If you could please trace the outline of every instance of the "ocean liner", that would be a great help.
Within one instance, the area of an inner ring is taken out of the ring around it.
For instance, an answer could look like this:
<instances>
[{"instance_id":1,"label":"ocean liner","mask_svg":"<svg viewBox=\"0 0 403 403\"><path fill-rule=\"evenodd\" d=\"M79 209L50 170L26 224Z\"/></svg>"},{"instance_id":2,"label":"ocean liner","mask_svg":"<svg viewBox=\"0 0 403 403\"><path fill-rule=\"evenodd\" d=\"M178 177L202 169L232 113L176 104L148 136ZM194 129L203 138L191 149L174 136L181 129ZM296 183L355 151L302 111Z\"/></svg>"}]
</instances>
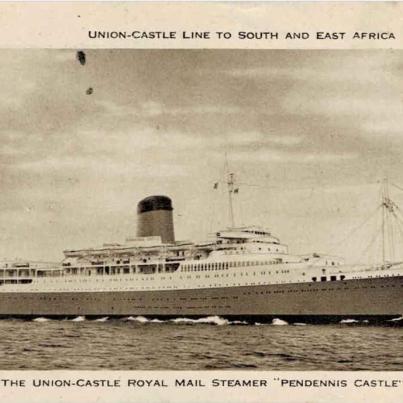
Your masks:
<instances>
[{"instance_id":1,"label":"ocean liner","mask_svg":"<svg viewBox=\"0 0 403 403\"><path fill-rule=\"evenodd\" d=\"M383 262L372 265L348 265L336 256L318 254L296 255L289 253L288 247L269 231L259 227L237 227L233 225L232 196L237 191L231 174L227 182L232 226L216 233L209 242L197 243L175 240L171 199L165 196L150 196L139 202L137 208L137 236L119 244L106 244L98 248L64 251L65 258L60 264L44 265L20 262L0 262L0 317L28 317L32 316L63 317L84 316L88 317L141 315L149 317L201 317L215 315L232 318L251 318L268 319L276 317L291 321L339 320L346 317L373 320L399 318L403 313L403 262ZM385 196L382 202L382 209L395 215L394 204Z\"/></svg>"}]
</instances>

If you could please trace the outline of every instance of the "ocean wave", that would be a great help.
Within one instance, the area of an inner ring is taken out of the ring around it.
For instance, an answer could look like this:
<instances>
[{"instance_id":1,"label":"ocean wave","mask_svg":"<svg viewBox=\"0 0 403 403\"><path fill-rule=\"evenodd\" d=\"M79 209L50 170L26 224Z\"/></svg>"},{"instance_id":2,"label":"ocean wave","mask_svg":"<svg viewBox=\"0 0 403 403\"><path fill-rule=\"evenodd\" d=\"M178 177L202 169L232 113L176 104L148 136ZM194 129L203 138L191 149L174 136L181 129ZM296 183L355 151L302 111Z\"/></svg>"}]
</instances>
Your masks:
<instances>
[{"instance_id":1,"label":"ocean wave","mask_svg":"<svg viewBox=\"0 0 403 403\"><path fill-rule=\"evenodd\" d=\"M123 321L133 321L142 323L146 323L150 321L150 320L145 317L141 316L135 316L137 317L130 316L122 318Z\"/></svg>"},{"instance_id":2,"label":"ocean wave","mask_svg":"<svg viewBox=\"0 0 403 403\"><path fill-rule=\"evenodd\" d=\"M284 320L277 318L273 318L271 323L265 323L255 322L254 325L257 326L285 326L290 324Z\"/></svg>"},{"instance_id":3,"label":"ocean wave","mask_svg":"<svg viewBox=\"0 0 403 403\"><path fill-rule=\"evenodd\" d=\"M274 318L272 321L271 325L281 326L288 325L288 322L287 322L283 320L278 318Z\"/></svg>"},{"instance_id":4,"label":"ocean wave","mask_svg":"<svg viewBox=\"0 0 403 403\"><path fill-rule=\"evenodd\" d=\"M42 317L36 317L38 318L34 318L33 321L36 322L47 322L52 320L50 318Z\"/></svg>"},{"instance_id":5,"label":"ocean wave","mask_svg":"<svg viewBox=\"0 0 403 403\"><path fill-rule=\"evenodd\" d=\"M109 320L109 317L101 317L103 318L98 318L93 321L97 322L105 322Z\"/></svg>"},{"instance_id":6,"label":"ocean wave","mask_svg":"<svg viewBox=\"0 0 403 403\"><path fill-rule=\"evenodd\" d=\"M171 319L170 321L174 323L189 324L208 324L223 325L227 325L231 322L227 320L218 316L210 316L208 317L196 319L184 318L179 318Z\"/></svg>"},{"instance_id":7,"label":"ocean wave","mask_svg":"<svg viewBox=\"0 0 403 403\"><path fill-rule=\"evenodd\" d=\"M399 316L401 317L391 319L386 321L390 322L394 322L401 321L403 320L403 316Z\"/></svg>"},{"instance_id":8,"label":"ocean wave","mask_svg":"<svg viewBox=\"0 0 403 403\"><path fill-rule=\"evenodd\" d=\"M195 319L183 317L179 317L177 318L164 320L156 319L149 319L143 316L137 316L135 317L131 316L121 318L122 321L130 321L142 323L144 324L149 323L163 323L186 324L203 324L226 325L246 325L251 324L246 321L242 321L238 320L231 321L218 316L211 316Z\"/></svg>"},{"instance_id":9,"label":"ocean wave","mask_svg":"<svg viewBox=\"0 0 403 403\"><path fill-rule=\"evenodd\" d=\"M207 324L224 325L231 323L227 320L217 316L214 316L196 319L192 319L184 317L166 320L153 319L149 319L143 316L138 316L134 317L130 316L121 319L124 321L132 321L141 323L145 324L146 323L164 323L187 324Z\"/></svg>"},{"instance_id":10,"label":"ocean wave","mask_svg":"<svg viewBox=\"0 0 403 403\"><path fill-rule=\"evenodd\" d=\"M162 320L156 319L149 319L143 316L137 316L135 317L131 316L127 316L129 317L124 317L120 319L123 321L132 321L142 323L162 323L167 322Z\"/></svg>"},{"instance_id":11,"label":"ocean wave","mask_svg":"<svg viewBox=\"0 0 403 403\"><path fill-rule=\"evenodd\" d=\"M73 322L82 322L86 320L85 316L78 316L73 319L70 320Z\"/></svg>"},{"instance_id":12,"label":"ocean wave","mask_svg":"<svg viewBox=\"0 0 403 403\"><path fill-rule=\"evenodd\" d=\"M305 326L308 324L304 323L302 323L296 322L292 324L295 326Z\"/></svg>"},{"instance_id":13,"label":"ocean wave","mask_svg":"<svg viewBox=\"0 0 403 403\"><path fill-rule=\"evenodd\" d=\"M359 321L354 319L344 319L339 322L341 324L346 324L359 323Z\"/></svg>"}]
</instances>

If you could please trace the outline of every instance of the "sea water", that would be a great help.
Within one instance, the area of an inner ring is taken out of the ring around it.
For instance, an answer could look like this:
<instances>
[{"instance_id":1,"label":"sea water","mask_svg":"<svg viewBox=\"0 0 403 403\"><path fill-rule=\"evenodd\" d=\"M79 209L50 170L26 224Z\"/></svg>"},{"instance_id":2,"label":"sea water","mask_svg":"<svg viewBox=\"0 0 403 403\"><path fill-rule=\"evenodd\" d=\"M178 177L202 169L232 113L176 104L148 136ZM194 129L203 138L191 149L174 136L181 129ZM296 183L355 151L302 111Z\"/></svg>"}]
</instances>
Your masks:
<instances>
[{"instance_id":1,"label":"sea water","mask_svg":"<svg viewBox=\"0 0 403 403\"><path fill-rule=\"evenodd\" d=\"M403 328L395 325L400 321L391 322L389 326L378 326L352 321L329 325L313 325L301 323L292 325L279 319L268 324L233 321L218 317L210 317L198 319L181 318L164 321L135 316L118 319L102 318L98 320L89 320L81 316L73 320L49 320L45 317L32 320L18 320L6 319L0 320L0 370L28 369L37 370L65 369L86 370L108 369L115 370L195 370L224 369L295 370L403 370Z\"/></svg>"}]
</instances>

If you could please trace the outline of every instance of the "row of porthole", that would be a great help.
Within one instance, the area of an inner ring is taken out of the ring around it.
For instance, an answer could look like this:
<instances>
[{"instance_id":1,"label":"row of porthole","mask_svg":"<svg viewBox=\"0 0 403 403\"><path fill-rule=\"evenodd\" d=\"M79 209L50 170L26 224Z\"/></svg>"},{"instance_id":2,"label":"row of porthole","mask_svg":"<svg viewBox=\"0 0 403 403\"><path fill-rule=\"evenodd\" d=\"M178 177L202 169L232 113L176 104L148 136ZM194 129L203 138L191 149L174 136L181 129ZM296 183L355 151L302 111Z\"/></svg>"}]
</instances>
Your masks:
<instances>
[{"instance_id":1,"label":"row of porthole","mask_svg":"<svg viewBox=\"0 0 403 403\"><path fill-rule=\"evenodd\" d=\"M151 291L172 290L179 289L176 287L166 286L168 287L155 288L147 287L135 288L131 287L121 288L111 288L107 290L103 289L85 289L73 288L75 289L67 288L58 289L54 290L50 289L49 292L64 292L68 291L91 292L99 292L122 291ZM217 288L224 287L224 288L236 286L242 287L243 286L249 286L266 285L268 284L258 282L260 283L252 283L240 284L242 283L234 284L209 284L209 288ZM43 292L43 289L33 289L29 291ZM200 285L193 288L199 288L206 289L207 287Z\"/></svg>"},{"instance_id":2,"label":"row of porthole","mask_svg":"<svg viewBox=\"0 0 403 403\"><path fill-rule=\"evenodd\" d=\"M132 277L128 279L111 279L114 281L126 281L124 282L136 280L145 281L149 280L153 281L156 279L153 277L148 277L134 278ZM63 281L65 282L71 283L78 282L93 282L93 280L89 280L86 278L81 279L67 280ZM109 282L112 280L108 278L109 279L95 279L96 282ZM239 276L249 276L249 275L246 271L245 273L241 272ZM59 281L55 280L51 280L47 283L59 283ZM227 273L228 274L221 274L221 277L228 277L231 275ZM259 273L253 272L253 274L249 274L252 276L259 276ZM185 279L191 279L193 278L190 274ZM200 274L195 276L196 280L197 279L201 278ZM237 277L238 274L234 272L233 277ZM210 275L205 275L204 278L210 278ZM219 275L217 274L213 276L218 279ZM265 275L265 272L261 272L260 275ZM280 274L277 270L274 274ZM178 279L183 280L182 275ZM165 278L161 276L161 280L165 280ZM170 277L166 280L172 280L172 277ZM271 275L271 272L266 273Z\"/></svg>"},{"instance_id":3,"label":"row of porthole","mask_svg":"<svg viewBox=\"0 0 403 403\"><path fill-rule=\"evenodd\" d=\"M98 292L121 291L153 291L168 290L172 290L179 289L176 287L168 286L164 287L159 288L144 287L136 288L131 287L119 288L111 288L107 290L103 289L89 289L91 290L75 288L73 289L69 288L65 288L52 290L52 289L48 290L49 292L66 291L79 291L83 292L90 291ZM235 284L236 283L230 284L220 284L216 283L212 284L209 284L209 288L216 287L214 288L224 287L224 288L236 286L242 287L243 286L250 286L265 285L269 285L266 283L257 282L259 283L247 283L243 284L239 283ZM193 288L200 288L204 289L208 287L202 285L198 285ZM29 291L33 291L43 291L43 289L33 289Z\"/></svg>"},{"instance_id":4,"label":"row of porthole","mask_svg":"<svg viewBox=\"0 0 403 403\"><path fill-rule=\"evenodd\" d=\"M121 288L112 288L107 291L120 291L125 290L129 291L148 290L152 291L153 290L158 291L162 289L166 290L170 290L177 289L177 287L167 286L168 287L157 288L143 287L136 289L132 287L127 287L123 289ZM209 287L220 287L243 286L268 285L268 283L263 283L260 282L256 283L247 283L243 284L239 283L235 284L236 283L230 284L210 284ZM88 290L76 289L78 288L72 289L68 289L64 288L64 289L52 290L54 291L86 291ZM396 287L392 284L390 285L385 285L380 287ZM276 282L277 283L269 283L274 285L277 284L288 284L284 282L280 283ZM205 286L199 285L195 288L206 288ZM106 291L103 289L99 290L95 289L88 291ZM43 291L36 288L29 291ZM355 289L364 288L368 288L363 286L364 287L355 287ZM371 286L371 288L375 288L375 286ZM326 288L322 290L327 290ZM403 283L401 286L403 287Z\"/></svg>"},{"instance_id":5,"label":"row of porthole","mask_svg":"<svg viewBox=\"0 0 403 403\"><path fill-rule=\"evenodd\" d=\"M294 292L304 292L327 291L341 291L351 289L349 288L331 288L327 289L317 289L295 290L288 290L287 293ZM286 290L278 290L276 291L254 292L244 292L243 294L244 296L255 295L272 294L284 294ZM201 300L212 299L227 299L231 297L210 297L200 297ZM115 299L115 298L111 301L115 302L124 301L135 301L136 299L124 298L120 299ZM39 300L46 301L58 300L54 297L39 297ZM99 302L101 300L97 298L86 298L86 301L95 301ZM174 301L178 301L178 298L166 298L165 302ZM81 301L81 299L74 297L70 297L71 301ZM20 299L20 296L10 296L10 298L15 299ZM179 297L179 301L185 301L188 299L180 298ZM24 301L26 299L32 300L32 298L23 297ZM232 296L232 299L238 299L238 296ZM354 289L367 288L365 287L355 287ZM394 285L384 286L387 287L394 287ZM164 298L159 300L163 303ZM139 301L143 300L140 297ZM135 308L141 308L140 306Z\"/></svg>"},{"instance_id":6,"label":"row of porthole","mask_svg":"<svg viewBox=\"0 0 403 403\"><path fill-rule=\"evenodd\" d=\"M226 297L216 297L208 296L210 297L190 298L182 298L184 297L178 298L159 298L150 300L153 302L162 302L177 301L181 302L190 300L192 301L199 300L203 301L212 300L216 300L220 299L223 300L227 300L230 298L234 299L238 299L238 296ZM114 297L111 302L133 301L132 302L138 301L139 302L143 301L143 298L122 298L118 299ZM101 302L104 299L96 298L91 298L79 299L75 297L68 298L72 301L76 301L80 300ZM59 299L55 297L44 297L42 296L37 299L42 300L51 301L56 301ZM23 300L31 300L35 298L29 297L22 297ZM65 297L62 301L66 301ZM16 297L10 297L13 298L18 298Z\"/></svg>"},{"instance_id":7,"label":"row of porthole","mask_svg":"<svg viewBox=\"0 0 403 403\"><path fill-rule=\"evenodd\" d=\"M229 267L247 267L263 265L274 264L279 264L283 262L277 261L241 261L239 262L213 262L207 263L185 264L181 269L182 272L193 271L202 271L209 270L207 271L216 270L228 270ZM72 267L74 268L69 268L67 273L75 275L82 274L82 269L84 270L93 268L94 266L89 267L81 268ZM127 274L131 274L127 272L120 273L119 271L116 273L108 274L106 275Z\"/></svg>"},{"instance_id":8,"label":"row of porthole","mask_svg":"<svg viewBox=\"0 0 403 403\"><path fill-rule=\"evenodd\" d=\"M227 287L232 286L239 286L258 285L283 284L294 283L291 281L279 281L281 282L276 281L271 283L266 282L248 283L240 284L242 283L222 284L215 283L213 284L209 284L210 287L215 286L223 286ZM160 288L151 288L156 290L163 289L177 289L177 285L171 285L167 286L163 286ZM202 288L206 286L204 285L196 284L196 288ZM123 289L131 290L135 289L132 287L126 287ZM151 287L141 287L141 289L151 289L149 288ZM33 290L37 291L41 290L37 288L33 288ZM110 290L120 290L117 288L113 288ZM64 288L60 290L68 290L66 291L70 290L66 288ZM76 288L75 289L71 289L73 291L80 290Z\"/></svg>"},{"instance_id":9,"label":"row of porthole","mask_svg":"<svg viewBox=\"0 0 403 403\"><path fill-rule=\"evenodd\" d=\"M168 309L171 307L165 306L149 306L142 305L138 306L133 306L130 308L141 309ZM204 306L199 307L195 306L196 307L177 307L175 308L182 309L184 308L189 309L208 308L209 306ZM39 300L44 301L50 301L55 300L55 298L45 297L40 297ZM99 300L94 298L95 299L85 299L88 301L95 301L99 302ZM76 298L70 298L71 301L76 301ZM224 308L224 306L218 306L220 308ZM64 298L62 302L63 302L67 301ZM216 306L210 306L213 308L218 307ZM170 301L168 298L166 302ZM176 300L177 299L172 299L172 301ZM226 306L227 309L230 306ZM116 302L115 300L112 302ZM114 309L114 307L111 308Z\"/></svg>"},{"instance_id":10,"label":"row of porthole","mask_svg":"<svg viewBox=\"0 0 403 403\"><path fill-rule=\"evenodd\" d=\"M303 292L326 291L341 291L346 290L352 288L324 288L320 289L316 289L296 290L287 290L287 293ZM253 292L244 292L243 295L250 295L254 294L257 295L262 294L281 293L285 293L285 290L275 290L277 291ZM230 297L199 297L202 299L217 299L221 298L222 299L226 299ZM39 300L56 300L56 297L40 297ZM391 287L395 288L395 285L389 285L381 286L381 288L387 288ZM119 301L125 300L129 301L133 301L137 299L118 299ZM352 289L365 289L369 287L355 287ZM188 299L181 296L180 301L185 301ZM152 299L152 301L162 301L165 299ZM79 300L78 298L72 297L71 300ZM191 300L195 300L200 298L194 298L192 296ZM237 296L232 296L233 299L237 299ZM113 297L112 301L116 301L117 299L114 298ZM369 288L376 288L374 285ZM171 300L168 297L166 300L167 301ZM93 300L100 300L98 299L90 299ZM12 298L18 298L17 296ZM27 299L24 296L23 299ZM86 300L90 300L87 297ZM176 298L173 299L176 300Z\"/></svg>"}]
</instances>

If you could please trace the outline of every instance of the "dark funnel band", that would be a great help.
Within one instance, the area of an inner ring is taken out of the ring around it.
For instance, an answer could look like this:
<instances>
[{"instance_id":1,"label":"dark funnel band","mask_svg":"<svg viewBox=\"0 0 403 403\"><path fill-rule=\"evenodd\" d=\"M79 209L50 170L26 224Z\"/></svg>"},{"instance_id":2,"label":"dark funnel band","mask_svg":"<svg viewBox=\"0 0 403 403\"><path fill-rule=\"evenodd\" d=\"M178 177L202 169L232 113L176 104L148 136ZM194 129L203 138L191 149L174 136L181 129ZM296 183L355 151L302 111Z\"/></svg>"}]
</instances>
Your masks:
<instances>
[{"instance_id":1,"label":"dark funnel band","mask_svg":"<svg viewBox=\"0 0 403 403\"><path fill-rule=\"evenodd\" d=\"M169 211L173 210L172 205L172 203L170 198L165 196L150 196L140 201L137 206L137 213L139 214L150 211L161 210L169 210Z\"/></svg>"}]
</instances>

